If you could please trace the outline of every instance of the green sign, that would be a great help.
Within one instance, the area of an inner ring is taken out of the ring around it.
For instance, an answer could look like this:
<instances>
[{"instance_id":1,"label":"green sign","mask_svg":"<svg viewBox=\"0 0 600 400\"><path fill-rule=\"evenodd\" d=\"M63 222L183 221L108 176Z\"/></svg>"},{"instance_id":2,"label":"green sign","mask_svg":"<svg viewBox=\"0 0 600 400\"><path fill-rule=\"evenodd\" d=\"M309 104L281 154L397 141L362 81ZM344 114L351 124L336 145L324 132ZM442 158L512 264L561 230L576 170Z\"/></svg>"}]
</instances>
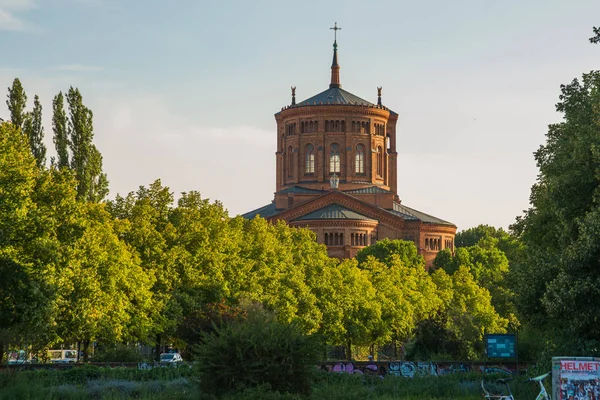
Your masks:
<instances>
[{"instance_id":1,"label":"green sign","mask_svg":"<svg viewBox=\"0 0 600 400\"><path fill-rule=\"evenodd\" d=\"M488 358L516 358L517 354L516 334L491 334L485 336L486 350Z\"/></svg>"}]
</instances>

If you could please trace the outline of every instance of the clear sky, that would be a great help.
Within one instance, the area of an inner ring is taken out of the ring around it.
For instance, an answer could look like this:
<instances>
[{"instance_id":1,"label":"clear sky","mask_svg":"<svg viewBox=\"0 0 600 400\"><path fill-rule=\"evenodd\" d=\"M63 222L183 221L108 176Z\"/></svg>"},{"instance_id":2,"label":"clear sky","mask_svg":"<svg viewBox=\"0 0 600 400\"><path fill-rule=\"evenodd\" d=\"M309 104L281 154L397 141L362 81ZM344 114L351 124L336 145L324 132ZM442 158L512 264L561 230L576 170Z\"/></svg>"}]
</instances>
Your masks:
<instances>
[{"instance_id":1,"label":"clear sky","mask_svg":"<svg viewBox=\"0 0 600 400\"><path fill-rule=\"evenodd\" d=\"M375 103L378 86L383 86L383 103L398 113L398 193L404 204L455 223L460 230L484 223L507 228L529 205L529 193L538 173L532 153L544 142L548 124L561 120L554 107L562 85L590 70L600 68L600 47L589 44L593 26L600 26L600 0L336 1L46 0L0 0L0 87L5 89L19 76L32 102L34 93L40 95L45 113L46 141L52 156L51 99L59 91L79 86L86 105L94 111L95 142L102 153L112 196L127 193L158 178L175 193L197 189L204 197L221 201L233 216L270 203L275 189L275 113L291 102L290 87L295 85L298 102L329 87L334 21L343 29L338 34L342 88ZM3 100L0 117L9 117Z\"/></svg>"}]
</instances>

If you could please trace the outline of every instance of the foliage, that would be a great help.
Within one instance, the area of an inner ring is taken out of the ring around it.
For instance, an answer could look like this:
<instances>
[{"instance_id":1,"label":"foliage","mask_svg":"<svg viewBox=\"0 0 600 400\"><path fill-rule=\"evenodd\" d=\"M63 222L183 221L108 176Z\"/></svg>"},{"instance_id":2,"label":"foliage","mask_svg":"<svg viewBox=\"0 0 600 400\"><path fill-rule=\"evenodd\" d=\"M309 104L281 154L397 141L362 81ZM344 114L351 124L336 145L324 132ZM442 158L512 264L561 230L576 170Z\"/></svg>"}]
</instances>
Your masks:
<instances>
[{"instance_id":1,"label":"foliage","mask_svg":"<svg viewBox=\"0 0 600 400\"><path fill-rule=\"evenodd\" d=\"M83 104L82 96L77 88L70 87L66 97L69 108L69 118L68 122L69 142L71 153L71 167L74 172L78 182L77 189L78 199L95 202L101 201L108 193L108 181L106 175L102 171L102 157L100 153L92 142L93 138L93 112Z\"/></svg>"},{"instance_id":2,"label":"foliage","mask_svg":"<svg viewBox=\"0 0 600 400\"><path fill-rule=\"evenodd\" d=\"M202 343L204 334L213 332L220 327L224 325L246 316L246 312L240 308L229 306L222 301L218 303L207 303L192 311L184 316L182 321L177 328L176 336L184 342L190 348Z\"/></svg>"},{"instance_id":3,"label":"foliage","mask_svg":"<svg viewBox=\"0 0 600 400\"><path fill-rule=\"evenodd\" d=\"M488 290L492 298L492 304L498 313L509 321L509 327L511 331L516 331L520 325L514 303L514 293L511 287L509 261L501 247L507 249L517 261L521 256L521 247L517 240L511 237L501 229L497 230L489 226L483 225L457 234L458 242L462 246L457 248L453 254L447 250L440 252L434 261L435 268L440 268L450 274L454 273L461 267L467 268L478 285Z\"/></svg>"},{"instance_id":4,"label":"foliage","mask_svg":"<svg viewBox=\"0 0 600 400\"><path fill-rule=\"evenodd\" d=\"M32 320L46 326L47 319L43 317L48 308L46 304L48 294L45 290L47 282L35 272L35 254L31 254L31 243L36 225L36 206L31 196L35 191L38 174L34 159L29 150L27 140L13 124L3 123L0 128L0 265L2 280L0 287L0 345L9 342L15 343L34 326Z\"/></svg>"},{"instance_id":5,"label":"foliage","mask_svg":"<svg viewBox=\"0 0 600 400\"><path fill-rule=\"evenodd\" d=\"M456 247L471 247L476 245L483 239L493 239L494 246L505 254L510 264L512 264L519 261L522 254L522 245L518 239L514 236L500 228L496 228L489 225L479 225L479 226L462 231L457 233L454 242Z\"/></svg>"},{"instance_id":6,"label":"foliage","mask_svg":"<svg viewBox=\"0 0 600 400\"><path fill-rule=\"evenodd\" d=\"M228 392L269 383L273 390L292 393L310 394L314 367L322 351L320 341L314 336L307 336L294 324L281 323L265 314L251 313L245 321L235 321L218 328L212 333L206 335L202 346L198 346L196 357L197 361L196 368L199 375L201 388L208 393L220 396Z\"/></svg>"},{"instance_id":7,"label":"foliage","mask_svg":"<svg viewBox=\"0 0 600 400\"><path fill-rule=\"evenodd\" d=\"M161 368L145 371L135 369L85 367L59 371L20 371L11 376L5 372L0 373L0 398L23 399L83 399L87 398L106 399L195 399L214 400L215 396L202 392L191 383L193 370L186 368ZM226 400L299 400L303 399L362 400L389 400L394 399L417 400L439 400L451 398L458 400L474 400L481 399L480 388L481 375L468 373L440 376L425 376L411 379L389 376L384 379L368 379L364 376L332 373L318 373L313 381L313 389L309 396L275 391L267 384L225 394L222 398ZM516 398L534 398L538 391L536 385L516 380L511 383L511 388ZM486 376L486 381L493 381L496 376Z\"/></svg>"},{"instance_id":8,"label":"foliage","mask_svg":"<svg viewBox=\"0 0 600 400\"><path fill-rule=\"evenodd\" d=\"M372 329L372 343L382 344L391 343L397 348L412 336L418 323L433 316L440 308L442 304L437 294L436 287L431 278L423 267L421 258L411 257L407 258L396 253L386 258L386 264L371 256L358 266L367 272L370 280L377 293L376 302L381 306L381 323L376 329ZM416 253L416 246L411 242L402 242L403 248L413 247ZM412 261L412 264L405 264L406 260Z\"/></svg>"},{"instance_id":9,"label":"foliage","mask_svg":"<svg viewBox=\"0 0 600 400\"><path fill-rule=\"evenodd\" d=\"M69 152L68 121L64 106L64 97L61 91L53 98L53 116L52 120L53 136L53 140L58 158L56 165L60 168L67 167L69 166Z\"/></svg>"},{"instance_id":10,"label":"foliage","mask_svg":"<svg viewBox=\"0 0 600 400\"><path fill-rule=\"evenodd\" d=\"M414 242L410 241L396 240L391 240L387 238L378 241L373 245L369 246L362 249L357 253L356 258L359 263L363 263L370 255L385 263L390 263L392 256L396 255L404 265L409 265L425 267L425 263L423 257L419 254Z\"/></svg>"},{"instance_id":11,"label":"foliage","mask_svg":"<svg viewBox=\"0 0 600 400\"><path fill-rule=\"evenodd\" d=\"M19 79L16 77L13 81L12 86L8 88L8 91L6 103L8 107L12 124L18 128L22 128L26 119L26 115L24 111L27 103L27 96Z\"/></svg>"},{"instance_id":12,"label":"foliage","mask_svg":"<svg viewBox=\"0 0 600 400\"><path fill-rule=\"evenodd\" d=\"M516 264L514 281L519 311L525 319L541 330L557 332L564 342L570 342L571 354L589 353L587 343L600 337L600 326L596 303L588 300L597 298L600 293L600 234L599 228L600 160L600 72L593 71L567 85L562 85L557 111L563 114L564 121L549 126L546 142L534 155L540 171L537 181L531 189L531 207L512 227L526 247L524 261Z\"/></svg>"},{"instance_id":13,"label":"foliage","mask_svg":"<svg viewBox=\"0 0 600 400\"><path fill-rule=\"evenodd\" d=\"M593 31L594 35L593 37L589 38L589 40L592 44L596 44L600 43L600 27L593 27Z\"/></svg>"},{"instance_id":14,"label":"foliage","mask_svg":"<svg viewBox=\"0 0 600 400\"><path fill-rule=\"evenodd\" d=\"M34 107L32 112L26 114L25 121L23 127L23 131L28 138L31 152L35 158L38 168L44 167L46 159L46 148L43 141L44 135L44 129L42 123L42 107L38 95L34 95Z\"/></svg>"},{"instance_id":15,"label":"foliage","mask_svg":"<svg viewBox=\"0 0 600 400\"><path fill-rule=\"evenodd\" d=\"M467 268L461 266L451 275L447 274L443 269L439 269L432 273L432 278L437 287L437 292L443 304L438 313L432 318L423 321L419 328L419 333L413 346L417 348L420 353L428 357L434 353L446 352L456 359L476 359L483 355L483 337L485 333L505 333L509 321L497 314L491 302L491 297L488 290L479 286ZM432 335L436 330L438 334Z\"/></svg>"}]
</instances>

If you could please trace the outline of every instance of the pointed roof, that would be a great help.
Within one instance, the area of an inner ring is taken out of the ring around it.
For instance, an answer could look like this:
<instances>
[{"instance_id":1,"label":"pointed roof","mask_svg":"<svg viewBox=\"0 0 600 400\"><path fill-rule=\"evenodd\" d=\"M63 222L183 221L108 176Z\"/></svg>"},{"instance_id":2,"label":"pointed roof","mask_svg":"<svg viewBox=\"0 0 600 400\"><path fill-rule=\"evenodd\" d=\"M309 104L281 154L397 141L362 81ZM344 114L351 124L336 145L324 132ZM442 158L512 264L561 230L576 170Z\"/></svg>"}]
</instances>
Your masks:
<instances>
[{"instance_id":1,"label":"pointed roof","mask_svg":"<svg viewBox=\"0 0 600 400\"><path fill-rule=\"evenodd\" d=\"M294 220L294 221L307 220L337 220L341 219L350 220L368 220L375 221L375 220L357 212L350 209L337 204L331 204L324 207L304 215Z\"/></svg>"},{"instance_id":2,"label":"pointed roof","mask_svg":"<svg viewBox=\"0 0 600 400\"><path fill-rule=\"evenodd\" d=\"M342 191L335 191L328 191L308 201L297 204L287 209L276 209L273 203L242 215L245 218L250 219L258 215L268 219L283 219L292 221L324 219L386 220L390 222L400 219L404 221L419 221L425 224L443 225L453 227L456 226L452 223L406 206L395 201L392 209L384 209ZM324 206L312 211L310 205L321 201L325 202Z\"/></svg>"},{"instance_id":3,"label":"pointed roof","mask_svg":"<svg viewBox=\"0 0 600 400\"><path fill-rule=\"evenodd\" d=\"M326 90L297 104L297 106L322 105L355 105L376 107L376 105L349 92L338 87L331 87Z\"/></svg>"},{"instance_id":4,"label":"pointed roof","mask_svg":"<svg viewBox=\"0 0 600 400\"><path fill-rule=\"evenodd\" d=\"M331 69L331 77L330 88L341 88L340 77L340 68L338 63L337 50L337 43L335 40L333 46L334 50L333 59Z\"/></svg>"},{"instance_id":5,"label":"pointed roof","mask_svg":"<svg viewBox=\"0 0 600 400\"><path fill-rule=\"evenodd\" d=\"M333 46L333 58L331 68L331 81L328 89L301 102L296 103L295 98L295 87L293 87L293 97L292 104L281 109L281 111L301 106L336 105L340 105L363 106L383 109L389 111L392 115L397 115L395 112L382 105L380 95L382 91L378 87L378 105L370 102L345 90L341 89L340 72L340 67L338 62L337 43L335 39ZM330 29L339 29L336 23L336 27Z\"/></svg>"}]
</instances>

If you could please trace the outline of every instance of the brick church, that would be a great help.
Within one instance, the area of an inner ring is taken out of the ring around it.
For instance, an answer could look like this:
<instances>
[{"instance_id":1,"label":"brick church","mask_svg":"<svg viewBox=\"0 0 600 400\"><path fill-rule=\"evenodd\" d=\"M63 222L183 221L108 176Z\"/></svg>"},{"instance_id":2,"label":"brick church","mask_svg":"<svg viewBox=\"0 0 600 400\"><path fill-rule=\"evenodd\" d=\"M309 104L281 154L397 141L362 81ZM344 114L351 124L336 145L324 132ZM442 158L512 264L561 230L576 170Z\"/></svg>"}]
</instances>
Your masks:
<instances>
[{"instance_id":1,"label":"brick church","mask_svg":"<svg viewBox=\"0 0 600 400\"><path fill-rule=\"evenodd\" d=\"M337 41L334 41L330 84L326 90L297 103L293 86L291 103L275 115L277 126L276 189L273 201L265 206L244 214L245 218L251 219L258 215L271 221L284 220L291 226L308 228L315 232L319 243L326 244L330 257L351 258L362 248L384 238L414 241L429 267L438 251L446 248L453 249L456 225L404 205L397 194L397 156L396 125L399 115L383 105L379 86L377 102L372 103L341 88Z\"/></svg>"}]
</instances>

